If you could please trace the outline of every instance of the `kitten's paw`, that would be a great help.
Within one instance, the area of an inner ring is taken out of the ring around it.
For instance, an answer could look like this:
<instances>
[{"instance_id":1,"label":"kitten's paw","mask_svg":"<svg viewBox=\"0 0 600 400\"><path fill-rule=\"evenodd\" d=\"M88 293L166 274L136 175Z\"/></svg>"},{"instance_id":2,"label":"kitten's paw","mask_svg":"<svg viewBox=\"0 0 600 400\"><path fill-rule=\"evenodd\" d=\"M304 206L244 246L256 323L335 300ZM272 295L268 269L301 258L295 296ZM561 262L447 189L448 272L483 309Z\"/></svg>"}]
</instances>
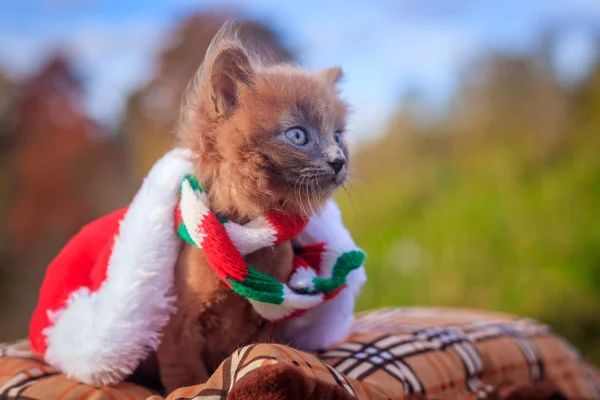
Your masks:
<instances>
[{"instance_id":1,"label":"kitten's paw","mask_svg":"<svg viewBox=\"0 0 600 400\"><path fill-rule=\"evenodd\" d=\"M327 383L312 377L304 375L298 368L284 364L275 364L260 368L250 373L236 384L230 392L227 398L231 400L291 400L312 399L335 400L350 400L355 398L342 388L334 384Z\"/></svg>"}]
</instances>

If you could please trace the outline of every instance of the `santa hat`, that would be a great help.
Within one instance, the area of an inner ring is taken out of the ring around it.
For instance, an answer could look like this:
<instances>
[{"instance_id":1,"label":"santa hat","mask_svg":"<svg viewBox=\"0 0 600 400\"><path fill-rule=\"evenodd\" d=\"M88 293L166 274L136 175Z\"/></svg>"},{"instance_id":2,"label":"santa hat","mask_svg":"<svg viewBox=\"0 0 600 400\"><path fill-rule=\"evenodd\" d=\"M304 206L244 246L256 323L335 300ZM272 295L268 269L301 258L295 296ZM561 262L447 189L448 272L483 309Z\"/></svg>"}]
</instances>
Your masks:
<instances>
[{"instance_id":1,"label":"santa hat","mask_svg":"<svg viewBox=\"0 0 600 400\"><path fill-rule=\"evenodd\" d=\"M194 235L199 229L194 228L182 236L181 220L175 220L182 184L193 170L189 152L178 149L168 153L154 165L129 207L112 213L89 224L70 240L48 267L40 292L38 304L30 322L30 340L33 349L44 357L48 363L57 367L70 377L91 384L115 384L133 373L141 361L160 344L161 332L175 308L174 268L182 242L180 236L199 247L202 236ZM265 317L276 316L298 317L285 322L284 334L288 340L299 343L302 348L321 348L342 339L347 334L353 318L354 297L366 279L361 265L349 272L342 287L332 295L314 295L330 300L328 304L298 313L289 306L292 299L307 299L286 288L291 295L286 304L273 304L248 296L257 311ZM321 214L312 218L304 229L294 240L297 245L309 248L316 243L327 243L319 248L319 280L327 283L335 273L336 261L332 256L356 248L342 221L335 203L329 202ZM235 288L253 291L252 280L233 282ZM229 225L228 233L253 228L252 223L245 226ZM307 268L298 268L297 281L305 274ZM240 246L232 240L239 251ZM175 222L181 224L177 230Z\"/></svg>"}]
</instances>

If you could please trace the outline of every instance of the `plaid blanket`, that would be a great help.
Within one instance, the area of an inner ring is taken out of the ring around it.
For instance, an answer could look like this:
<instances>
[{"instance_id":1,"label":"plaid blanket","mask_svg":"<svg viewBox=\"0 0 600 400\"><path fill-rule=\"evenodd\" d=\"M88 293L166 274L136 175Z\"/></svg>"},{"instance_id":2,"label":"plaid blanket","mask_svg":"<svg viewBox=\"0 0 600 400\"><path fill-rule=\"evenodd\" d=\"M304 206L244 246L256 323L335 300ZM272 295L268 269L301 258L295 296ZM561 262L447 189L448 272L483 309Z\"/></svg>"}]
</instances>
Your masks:
<instances>
[{"instance_id":1,"label":"plaid blanket","mask_svg":"<svg viewBox=\"0 0 600 400\"><path fill-rule=\"evenodd\" d=\"M524 399L600 399L600 374L570 344L539 322L510 315L458 309L399 308L379 310L358 315L352 334L343 343L317 354L308 354L280 344L255 344L238 349L223 363L206 383L179 389L167 395L166 400L187 399L203 400L238 399L304 399L308 398L345 399ZM0 346L0 399L91 399L134 400L141 399L162 400L166 398L127 381L114 387L94 387L71 381L31 353L26 342Z\"/></svg>"}]
</instances>

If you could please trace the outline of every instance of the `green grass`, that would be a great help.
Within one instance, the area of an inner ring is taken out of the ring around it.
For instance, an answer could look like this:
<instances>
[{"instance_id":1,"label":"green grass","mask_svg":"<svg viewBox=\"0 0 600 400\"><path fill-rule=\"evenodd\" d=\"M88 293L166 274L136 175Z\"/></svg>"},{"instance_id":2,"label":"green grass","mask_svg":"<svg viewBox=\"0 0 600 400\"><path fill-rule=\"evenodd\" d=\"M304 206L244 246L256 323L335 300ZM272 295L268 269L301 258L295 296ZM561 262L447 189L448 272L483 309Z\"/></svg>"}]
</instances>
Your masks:
<instances>
[{"instance_id":1,"label":"green grass","mask_svg":"<svg viewBox=\"0 0 600 400\"><path fill-rule=\"evenodd\" d=\"M356 175L367 183L354 182L355 190L348 188L352 201L342 192L338 197L346 223L368 255L366 265L369 281L359 301L359 309L411 305L468 307L509 312L540 319L564 334L596 361L600 360L600 164L598 136L570 138L550 152L543 152L535 145L528 146L518 139L499 141L488 140L467 148L444 137L427 139L422 143L410 145L410 139L390 135L380 143L360 153L355 161Z\"/></svg>"}]
</instances>

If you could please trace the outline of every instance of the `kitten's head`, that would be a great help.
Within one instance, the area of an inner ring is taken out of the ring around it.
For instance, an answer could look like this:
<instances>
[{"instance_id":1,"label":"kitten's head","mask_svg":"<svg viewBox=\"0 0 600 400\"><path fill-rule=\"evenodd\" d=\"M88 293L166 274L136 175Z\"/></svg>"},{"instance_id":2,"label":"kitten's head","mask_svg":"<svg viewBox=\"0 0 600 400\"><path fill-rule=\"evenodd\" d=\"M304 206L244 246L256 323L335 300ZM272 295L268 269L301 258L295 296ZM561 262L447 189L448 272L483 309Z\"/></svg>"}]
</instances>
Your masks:
<instances>
[{"instance_id":1,"label":"kitten's head","mask_svg":"<svg viewBox=\"0 0 600 400\"><path fill-rule=\"evenodd\" d=\"M348 176L348 155L344 137L346 124L347 108L338 95L336 84L341 76L341 68L334 68L312 73L287 65L268 65L255 60L233 35L220 32L208 50L205 60L188 92L178 133L181 144L192 150L197 158L198 175L202 185L208 187L214 212L239 218L252 218L273 209L310 214L319 209Z\"/></svg>"}]
</instances>

